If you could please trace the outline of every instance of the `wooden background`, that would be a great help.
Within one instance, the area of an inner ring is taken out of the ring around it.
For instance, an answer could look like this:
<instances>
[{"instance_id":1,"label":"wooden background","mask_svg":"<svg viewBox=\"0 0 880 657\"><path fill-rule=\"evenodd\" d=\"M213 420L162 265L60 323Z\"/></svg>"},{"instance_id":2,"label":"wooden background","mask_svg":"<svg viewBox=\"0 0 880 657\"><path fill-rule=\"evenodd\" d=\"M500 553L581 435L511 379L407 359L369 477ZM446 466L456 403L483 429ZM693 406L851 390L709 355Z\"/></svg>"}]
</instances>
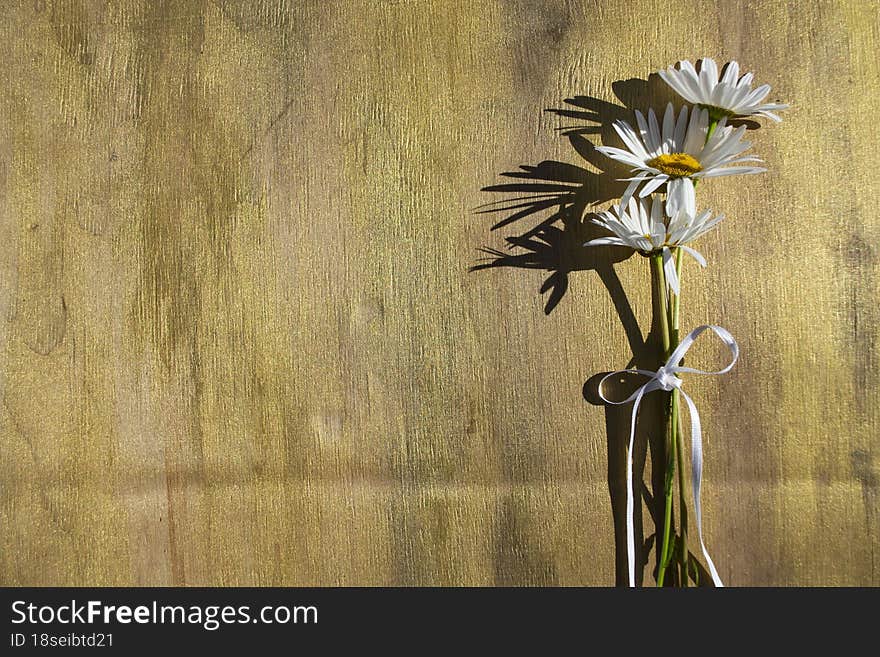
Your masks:
<instances>
[{"instance_id":1,"label":"wooden background","mask_svg":"<svg viewBox=\"0 0 880 657\"><path fill-rule=\"evenodd\" d=\"M633 318L645 329L651 315L646 261L611 257L593 268L570 242L473 274L482 246L505 250L505 237L524 234L550 215L535 213L490 233L500 214L474 214L476 206L508 197L480 187L518 181L498 174L553 161L530 177L569 175L583 202L601 194L587 144L609 134L558 130L585 121L544 111L582 95L605 120L638 95L638 79L681 58L737 59L793 106L782 123L752 133L770 173L701 184L698 202L729 217L700 247L711 267L686 271L683 326L720 322L738 338L744 355L732 374L689 382L707 428L706 537L722 577L732 585L880 585L880 444L878 440L878 182L879 4L872 0L734 2L461 0L213 1L4 0L0 8L0 393L0 583L7 585L614 584L616 553L609 493L618 477L619 439L606 434L606 411L585 401L582 387L594 374L626 366L632 356ZM553 274L550 286L569 285L548 315L539 288Z\"/></svg>"}]
</instances>

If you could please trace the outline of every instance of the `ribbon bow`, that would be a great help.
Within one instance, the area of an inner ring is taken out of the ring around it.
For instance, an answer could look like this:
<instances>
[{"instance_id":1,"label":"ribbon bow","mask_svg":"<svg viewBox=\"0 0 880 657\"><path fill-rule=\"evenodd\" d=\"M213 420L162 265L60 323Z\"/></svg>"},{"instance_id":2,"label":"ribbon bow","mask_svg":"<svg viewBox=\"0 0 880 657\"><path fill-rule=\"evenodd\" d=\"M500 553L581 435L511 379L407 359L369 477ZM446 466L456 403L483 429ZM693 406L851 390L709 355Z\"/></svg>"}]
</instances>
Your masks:
<instances>
[{"instance_id":1,"label":"ribbon bow","mask_svg":"<svg viewBox=\"0 0 880 657\"><path fill-rule=\"evenodd\" d=\"M718 375L727 373L734 367L739 355L739 347L732 335L724 328L712 325L703 325L693 330L684 338L665 363L655 372L638 369L615 371L602 378L599 385L599 396L607 403L618 405L633 403L627 462L627 551L630 587L635 586L634 510L633 491L633 459L632 455L638 409L644 395L655 390L670 392L677 388L688 406L691 423L691 472L695 515L701 548L714 584L721 588L723 584L709 555L702 536L700 494L703 461L701 424L697 409L692 399L682 389L683 380L676 375L682 373ZM730 350L732 358L729 364L719 371L706 371L680 366L681 361L696 339L706 330L712 330ZM651 378L624 401L613 401L604 396L601 385L610 377L636 372Z\"/></svg>"}]
</instances>

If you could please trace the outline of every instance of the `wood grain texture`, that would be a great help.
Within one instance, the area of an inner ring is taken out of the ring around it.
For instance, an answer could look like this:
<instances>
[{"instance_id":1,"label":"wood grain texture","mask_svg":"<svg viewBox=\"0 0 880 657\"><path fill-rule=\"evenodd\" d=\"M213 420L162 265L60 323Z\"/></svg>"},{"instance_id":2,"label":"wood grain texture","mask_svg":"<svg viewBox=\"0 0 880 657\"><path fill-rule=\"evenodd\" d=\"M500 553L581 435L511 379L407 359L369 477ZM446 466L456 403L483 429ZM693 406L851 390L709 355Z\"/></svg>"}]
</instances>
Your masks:
<instances>
[{"instance_id":1,"label":"wood grain texture","mask_svg":"<svg viewBox=\"0 0 880 657\"><path fill-rule=\"evenodd\" d=\"M873 171L878 139L880 7L875 0L767 1L390 1L10 0L0 8L0 395L0 583L5 585L614 584L616 571L605 412L583 400L582 386L595 373L626 366L632 354L614 302L595 270L571 271L568 290L548 316L539 289L548 272L509 266L469 274L482 246L498 247L540 221L534 216L490 233L493 217L472 212L495 195L479 192L519 166L555 160L595 172L557 129L568 120L544 111L580 94L620 105L613 82L646 75L681 58L737 59L793 106L782 124L757 131L752 139L771 170L763 176L714 180L699 189L700 204L726 212L726 224L700 247L711 267L686 273L683 326L720 322L739 339L744 354L733 374L689 385L707 426L706 537L723 579L734 585L880 585L880 443L878 439L878 189ZM646 261L632 257L610 267L642 328L650 321Z\"/></svg>"}]
</instances>

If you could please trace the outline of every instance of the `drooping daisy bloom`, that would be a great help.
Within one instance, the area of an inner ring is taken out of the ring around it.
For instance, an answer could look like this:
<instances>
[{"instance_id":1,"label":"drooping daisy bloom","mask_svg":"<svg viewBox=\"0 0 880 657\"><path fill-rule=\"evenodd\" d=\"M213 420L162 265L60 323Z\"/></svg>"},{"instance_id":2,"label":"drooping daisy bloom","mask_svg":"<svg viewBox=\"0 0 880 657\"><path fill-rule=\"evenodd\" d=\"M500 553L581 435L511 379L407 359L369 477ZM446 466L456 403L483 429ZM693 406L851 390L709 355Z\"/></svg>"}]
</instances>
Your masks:
<instances>
[{"instance_id":1,"label":"drooping daisy bloom","mask_svg":"<svg viewBox=\"0 0 880 657\"><path fill-rule=\"evenodd\" d=\"M755 157L740 155L750 147L750 142L742 140L746 127L733 128L726 126L726 118L721 118L715 130L709 135L709 115L707 110L694 110L688 119L689 108L683 106L677 118L671 103L666 107L661 130L654 111L649 109L647 121L640 111L635 111L638 133L627 121L617 120L612 125L628 150L605 146L597 147L598 151L631 167L635 174L621 200L622 209L640 186L644 183L638 195L644 198L665 183L667 197L666 210L669 217L683 210L692 215L696 214L694 181L704 178L732 175L761 173L767 169L751 166L731 166L747 162L761 162Z\"/></svg>"},{"instance_id":2,"label":"drooping daisy bloom","mask_svg":"<svg viewBox=\"0 0 880 657\"><path fill-rule=\"evenodd\" d=\"M739 65L735 60L727 63L720 78L718 69L714 60L707 58L702 60L699 73L688 60L679 62L680 70L673 67L657 72L667 84L687 101L708 110L712 118L717 120L723 117L765 116L778 122L782 119L773 112L788 108L787 104L773 103L762 103L772 89L766 83L752 90L753 73L747 73L739 78Z\"/></svg>"},{"instance_id":3,"label":"drooping daisy bloom","mask_svg":"<svg viewBox=\"0 0 880 657\"><path fill-rule=\"evenodd\" d=\"M725 217L721 215L712 217L710 209L698 214L680 210L668 217L664 217L663 202L659 199L638 199L630 197L627 211L615 205L612 211L601 211L592 222L612 232L614 236L602 237L586 242L584 246L614 245L629 247L645 255L662 253L665 274L669 286L675 294L679 294L679 283L674 260L670 248L680 247L695 259L704 268L707 262L700 253L686 245L715 227Z\"/></svg>"}]
</instances>

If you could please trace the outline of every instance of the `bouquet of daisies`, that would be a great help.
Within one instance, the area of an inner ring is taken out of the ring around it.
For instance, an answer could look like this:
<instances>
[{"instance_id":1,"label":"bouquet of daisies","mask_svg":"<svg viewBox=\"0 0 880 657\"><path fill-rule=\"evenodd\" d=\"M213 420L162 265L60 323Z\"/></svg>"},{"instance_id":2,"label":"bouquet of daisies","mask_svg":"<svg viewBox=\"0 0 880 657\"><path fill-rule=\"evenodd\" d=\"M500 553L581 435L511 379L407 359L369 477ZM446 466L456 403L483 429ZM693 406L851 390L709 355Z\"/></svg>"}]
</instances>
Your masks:
<instances>
[{"instance_id":1,"label":"bouquet of daisies","mask_svg":"<svg viewBox=\"0 0 880 657\"><path fill-rule=\"evenodd\" d=\"M765 102L771 89L767 84L753 88L751 72L741 75L737 62L728 62L720 72L714 60L702 59L698 69L687 60L658 73L663 80L690 105L676 111L670 103L660 119L653 110L635 113L635 125L619 119L612 126L622 142L622 147L601 146L596 150L628 167L632 175L619 203L593 217L593 221L611 234L586 242L587 247L610 245L629 247L648 258L653 289L655 325L660 326L663 365L657 370L624 370L608 374L603 380L635 373L648 380L625 400L608 399L600 384L599 395L610 404L632 404L631 429L627 462L627 549L630 586L635 585L633 470L632 452L639 406L645 394L659 390L667 394L664 415L666 441L662 537L658 537L659 558L656 585L686 585L699 580L697 564L688 549L688 512L685 491L685 450L680 413L681 404L687 405L690 418L690 479L696 535L709 574L715 586L723 585L703 540L700 495L702 479L702 431L698 411L692 399L682 389L684 374L723 374L732 368L740 352L734 338L723 328L711 325L699 326L682 338L679 322L684 253L705 268L706 260L690 244L716 227L724 215L698 209L696 194L697 183L715 177L764 173L758 158L747 154L751 144L743 139L746 128L740 120L751 117L765 117L779 122L776 112L788 106ZM686 367L681 362L693 342L706 330L715 333L730 350L731 360L726 367L713 373ZM676 471L679 505L677 521L673 512Z\"/></svg>"}]
</instances>

